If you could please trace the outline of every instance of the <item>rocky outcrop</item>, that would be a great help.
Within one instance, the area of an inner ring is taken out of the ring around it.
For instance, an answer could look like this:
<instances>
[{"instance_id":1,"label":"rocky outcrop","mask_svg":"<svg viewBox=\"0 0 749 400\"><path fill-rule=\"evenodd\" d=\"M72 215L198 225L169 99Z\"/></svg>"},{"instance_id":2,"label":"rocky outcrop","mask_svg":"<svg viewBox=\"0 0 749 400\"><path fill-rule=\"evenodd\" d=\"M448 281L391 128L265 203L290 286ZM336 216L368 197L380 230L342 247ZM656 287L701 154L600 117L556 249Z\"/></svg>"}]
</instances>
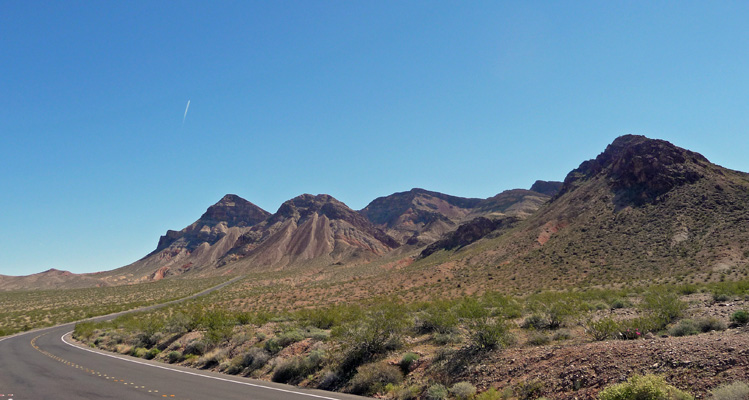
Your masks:
<instances>
[{"instance_id":1,"label":"rocky outcrop","mask_svg":"<svg viewBox=\"0 0 749 400\"><path fill-rule=\"evenodd\" d=\"M552 197L556 195L561 189L563 185L563 182L553 181L546 181L538 180L531 186L530 190L534 192L540 193Z\"/></svg>"},{"instance_id":2,"label":"rocky outcrop","mask_svg":"<svg viewBox=\"0 0 749 400\"><path fill-rule=\"evenodd\" d=\"M426 257L440 250L454 250L466 246L479 240L491 233L504 228L509 228L521 220L516 217L507 217L494 220L483 217L479 217L461 225L454 231L447 234L441 239L425 248L420 255L421 258Z\"/></svg>"},{"instance_id":3,"label":"rocky outcrop","mask_svg":"<svg viewBox=\"0 0 749 400\"><path fill-rule=\"evenodd\" d=\"M396 193L376 199L359 212L372 223L395 238L402 244L427 244L436 240L443 234L456 228L459 223L483 200L472 198L462 198L416 188L409 191Z\"/></svg>"},{"instance_id":4,"label":"rocky outcrop","mask_svg":"<svg viewBox=\"0 0 749 400\"><path fill-rule=\"evenodd\" d=\"M570 172L565 179L564 184L557 197L574 190L585 181L599 175L604 175L622 202L630 202L637 205L653 202L657 197L681 185L694 183L704 176L702 171L709 162L705 157L699 154L676 146L667 141L647 138L643 136L625 135L616 139L599 155L594 159L583 162L578 168Z\"/></svg>"}]
</instances>

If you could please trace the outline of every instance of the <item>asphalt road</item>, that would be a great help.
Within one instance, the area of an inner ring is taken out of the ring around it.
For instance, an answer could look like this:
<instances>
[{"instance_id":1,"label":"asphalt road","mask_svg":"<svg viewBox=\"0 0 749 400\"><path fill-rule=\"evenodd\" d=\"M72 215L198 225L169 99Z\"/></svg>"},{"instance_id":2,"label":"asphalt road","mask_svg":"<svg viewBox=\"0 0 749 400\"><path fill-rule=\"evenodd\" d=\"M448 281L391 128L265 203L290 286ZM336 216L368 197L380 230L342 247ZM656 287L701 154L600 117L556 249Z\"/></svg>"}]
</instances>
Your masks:
<instances>
[{"instance_id":1,"label":"asphalt road","mask_svg":"<svg viewBox=\"0 0 749 400\"><path fill-rule=\"evenodd\" d=\"M271 399L302 400L351 400L363 398L350 395L307 389L175 366L114 354L76 345L70 339L68 333L74 328L74 322L54 327L32 331L0 339L0 400L69 400L92 399L189 399L193 400L222 399L262 400ZM97 318L97 320L113 318L114 315Z\"/></svg>"}]
</instances>

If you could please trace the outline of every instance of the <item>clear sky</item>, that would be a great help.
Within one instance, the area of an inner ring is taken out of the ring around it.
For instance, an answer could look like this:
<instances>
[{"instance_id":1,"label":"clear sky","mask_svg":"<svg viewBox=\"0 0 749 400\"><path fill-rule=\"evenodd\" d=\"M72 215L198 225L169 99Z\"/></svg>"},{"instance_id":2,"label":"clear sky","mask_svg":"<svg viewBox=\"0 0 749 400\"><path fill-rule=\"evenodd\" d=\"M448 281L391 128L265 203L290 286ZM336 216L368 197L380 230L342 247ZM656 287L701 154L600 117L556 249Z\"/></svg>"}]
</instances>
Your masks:
<instances>
[{"instance_id":1,"label":"clear sky","mask_svg":"<svg viewBox=\"0 0 749 400\"><path fill-rule=\"evenodd\" d=\"M23 275L54 268L83 272L111 269L131 263L154 249L160 234L187 226L226 193L234 193L274 213L282 202L303 193L328 193L358 210L375 198L416 187L467 197L488 197L510 188L528 188L536 179L561 180L582 161L596 156L618 135L632 133L667 140L700 153L726 167L749 172L749 1L626 1L454 1L145 1L0 1L0 195L0 274Z\"/></svg>"}]
</instances>

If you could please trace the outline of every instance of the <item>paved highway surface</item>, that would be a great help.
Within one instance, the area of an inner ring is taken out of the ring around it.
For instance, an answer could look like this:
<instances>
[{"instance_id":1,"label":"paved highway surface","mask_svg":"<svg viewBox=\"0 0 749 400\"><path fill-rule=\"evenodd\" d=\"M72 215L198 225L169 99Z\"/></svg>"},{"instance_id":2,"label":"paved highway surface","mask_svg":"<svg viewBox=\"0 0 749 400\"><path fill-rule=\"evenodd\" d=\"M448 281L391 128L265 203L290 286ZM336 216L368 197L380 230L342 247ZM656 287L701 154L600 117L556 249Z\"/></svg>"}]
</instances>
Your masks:
<instances>
[{"instance_id":1,"label":"paved highway surface","mask_svg":"<svg viewBox=\"0 0 749 400\"><path fill-rule=\"evenodd\" d=\"M74 322L54 327L32 331L0 339L0 400L69 400L92 399L180 399L185 400L232 399L253 400L279 399L290 400L346 400L363 399L356 396L301 388L158 363L96 350L73 344L68 333L74 328ZM117 315L95 318L99 320L112 318ZM218 289L218 286L200 294Z\"/></svg>"}]
</instances>

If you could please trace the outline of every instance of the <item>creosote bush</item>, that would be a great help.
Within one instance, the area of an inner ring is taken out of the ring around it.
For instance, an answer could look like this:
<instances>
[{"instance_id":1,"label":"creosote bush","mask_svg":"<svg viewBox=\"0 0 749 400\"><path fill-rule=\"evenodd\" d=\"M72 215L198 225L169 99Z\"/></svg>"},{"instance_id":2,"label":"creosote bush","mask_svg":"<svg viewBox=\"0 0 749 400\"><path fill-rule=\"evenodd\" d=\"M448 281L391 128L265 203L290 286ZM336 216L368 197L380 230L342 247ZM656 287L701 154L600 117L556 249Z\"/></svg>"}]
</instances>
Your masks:
<instances>
[{"instance_id":1,"label":"creosote bush","mask_svg":"<svg viewBox=\"0 0 749 400\"><path fill-rule=\"evenodd\" d=\"M668 384L663 378L653 375L639 376L641 375L634 375L625 382L607 387L599 393L599 400L693 400L692 396Z\"/></svg>"},{"instance_id":2,"label":"creosote bush","mask_svg":"<svg viewBox=\"0 0 749 400\"><path fill-rule=\"evenodd\" d=\"M744 310L740 310L733 313L730 318L731 322L737 325L741 326L746 325L749 321L749 311Z\"/></svg>"},{"instance_id":3,"label":"creosote bush","mask_svg":"<svg viewBox=\"0 0 749 400\"><path fill-rule=\"evenodd\" d=\"M443 400L447 399L448 395L448 389L443 385L439 384L435 384L430 386L427 390L426 395L427 400Z\"/></svg>"},{"instance_id":4,"label":"creosote bush","mask_svg":"<svg viewBox=\"0 0 749 400\"><path fill-rule=\"evenodd\" d=\"M738 381L738 382L729 383L723 384L714 389L710 392L712 400L744 400L749 399L749 386L747 383Z\"/></svg>"},{"instance_id":5,"label":"creosote bush","mask_svg":"<svg viewBox=\"0 0 749 400\"><path fill-rule=\"evenodd\" d=\"M351 379L349 392L360 395L370 395L381 392L388 384L398 384L403 380L403 376L399 368L383 363L374 363L365 365L359 367L355 376Z\"/></svg>"},{"instance_id":6,"label":"creosote bush","mask_svg":"<svg viewBox=\"0 0 749 400\"><path fill-rule=\"evenodd\" d=\"M468 382L463 381L455 384L449 389L450 394L452 394L456 399L461 400L467 400L472 398L476 393L476 388L472 384Z\"/></svg>"}]
</instances>

